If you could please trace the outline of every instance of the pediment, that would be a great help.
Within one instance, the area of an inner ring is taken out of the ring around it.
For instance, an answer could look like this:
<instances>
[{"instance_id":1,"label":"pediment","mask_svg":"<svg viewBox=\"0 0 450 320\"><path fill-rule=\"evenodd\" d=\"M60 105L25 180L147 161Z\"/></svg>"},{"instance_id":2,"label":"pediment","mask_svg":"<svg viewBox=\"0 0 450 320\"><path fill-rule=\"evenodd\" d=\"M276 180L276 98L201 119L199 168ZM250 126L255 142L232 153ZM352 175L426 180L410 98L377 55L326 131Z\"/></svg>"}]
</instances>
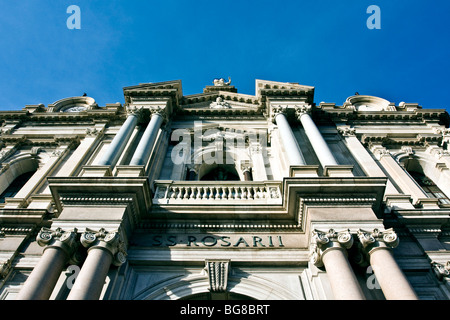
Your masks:
<instances>
[{"instance_id":1,"label":"pediment","mask_svg":"<svg viewBox=\"0 0 450 320\"><path fill-rule=\"evenodd\" d=\"M260 107L259 101L254 96L225 91L217 91L213 93L205 93L187 96L183 97L182 104L180 105L180 109L186 111L204 111L208 110L209 112L220 111L220 112L228 110L232 111L235 110L250 111L257 112Z\"/></svg>"}]
</instances>

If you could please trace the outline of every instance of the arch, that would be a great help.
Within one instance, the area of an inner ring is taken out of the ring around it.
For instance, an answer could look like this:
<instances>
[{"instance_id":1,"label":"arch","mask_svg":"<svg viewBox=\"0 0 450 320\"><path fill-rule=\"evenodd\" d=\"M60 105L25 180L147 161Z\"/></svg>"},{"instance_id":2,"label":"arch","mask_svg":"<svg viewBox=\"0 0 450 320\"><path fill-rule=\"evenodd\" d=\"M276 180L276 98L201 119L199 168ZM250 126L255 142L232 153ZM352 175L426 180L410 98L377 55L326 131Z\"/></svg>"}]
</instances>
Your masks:
<instances>
[{"instance_id":1,"label":"arch","mask_svg":"<svg viewBox=\"0 0 450 320\"><path fill-rule=\"evenodd\" d=\"M78 97L71 97L62 99L55 102L51 105L49 105L49 112L61 112L76 111L80 111L89 109L97 107L97 105L94 99L90 97L84 96Z\"/></svg>"},{"instance_id":2,"label":"arch","mask_svg":"<svg viewBox=\"0 0 450 320\"><path fill-rule=\"evenodd\" d=\"M132 300L171 300L188 299L195 296L209 293L209 282L207 276L203 275L195 275L175 277L159 283L145 289L136 295ZM252 275L244 278L232 277L228 278L228 287L227 292L235 296L242 296L257 300L294 300L305 299L300 294L289 291L278 283L259 276Z\"/></svg>"},{"instance_id":3,"label":"arch","mask_svg":"<svg viewBox=\"0 0 450 320\"><path fill-rule=\"evenodd\" d=\"M0 194L4 192L15 180L15 179L24 174L31 172L35 172L39 166L39 162L36 157L29 153L24 153L26 154L21 154L11 159L8 163L4 164L5 169L0 175Z\"/></svg>"},{"instance_id":4,"label":"arch","mask_svg":"<svg viewBox=\"0 0 450 320\"><path fill-rule=\"evenodd\" d=\"M449 170L442 171L439 167L437 158L433 156L426 151L414 151L410 150L409 152L401 152L396 154L395 157L416 184L423 189L423 185L417 179L420 174L432 181L446 197L450 199L450 174ZM424 193L430 193L425 190L424 189Z\"/></svg>"}]
</instances>

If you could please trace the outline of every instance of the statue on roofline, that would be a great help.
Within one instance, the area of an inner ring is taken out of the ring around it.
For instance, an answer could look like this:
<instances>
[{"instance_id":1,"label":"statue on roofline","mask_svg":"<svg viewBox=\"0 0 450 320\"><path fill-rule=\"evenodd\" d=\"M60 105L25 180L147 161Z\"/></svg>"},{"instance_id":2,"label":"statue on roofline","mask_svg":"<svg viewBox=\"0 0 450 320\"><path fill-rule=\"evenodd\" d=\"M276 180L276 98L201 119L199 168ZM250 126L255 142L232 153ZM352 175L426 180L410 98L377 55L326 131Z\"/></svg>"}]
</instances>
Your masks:
<instances>
[{"instance_id":1,"label":"statue on roofline","mask_svg":"<svg viewBox=\"0 0 450 320\"><path fill-rule=\"evenodd\" d=\"M231 83L231 79L232 78L228 77L229 82L225 82L225 79L223 78L218 78L214 79L213 84L214 82L214 86L229 86Z\"/></svg>"}]
</instances>

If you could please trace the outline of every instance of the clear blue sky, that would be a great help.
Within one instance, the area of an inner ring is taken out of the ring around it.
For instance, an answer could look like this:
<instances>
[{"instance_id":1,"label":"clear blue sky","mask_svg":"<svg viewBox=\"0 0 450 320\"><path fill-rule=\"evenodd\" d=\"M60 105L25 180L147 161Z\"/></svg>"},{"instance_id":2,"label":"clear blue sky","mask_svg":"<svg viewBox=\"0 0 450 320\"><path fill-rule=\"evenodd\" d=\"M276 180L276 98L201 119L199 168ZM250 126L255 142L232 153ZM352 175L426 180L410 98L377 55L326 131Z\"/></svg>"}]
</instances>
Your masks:
<instances>
[{"instance_id":1,"label":"clear blue sky","mask_svg":"<svg viewBox=\"0 0 450 320\"><path fill-rule=\"evenodd\" d=\"M255 94L255 79L293 82L316 87L315 102L333 102L339 105L356 92L382 97L397 104L402 101L419 103L425 108L449 108L450 42L450 0L421 1L407 0L336 0L255 1L215 0L105 1L95 0L47 1L25 0L16 1L0 0L0 110L20 110L27 104L49 104L63 98L81 95L85 92L103 106L107 103L123 102L123 87L146 82L155 82L182 79L184 95L199 93L217 77L230 77L240 93ZM70 15L66 10L72 4L81 8L81 29L69 30L65 24ZM381 29L367 29L366 22L371 15L365 12L370 5L377 5L381 10Z\"/></svg>"}]
</instances>

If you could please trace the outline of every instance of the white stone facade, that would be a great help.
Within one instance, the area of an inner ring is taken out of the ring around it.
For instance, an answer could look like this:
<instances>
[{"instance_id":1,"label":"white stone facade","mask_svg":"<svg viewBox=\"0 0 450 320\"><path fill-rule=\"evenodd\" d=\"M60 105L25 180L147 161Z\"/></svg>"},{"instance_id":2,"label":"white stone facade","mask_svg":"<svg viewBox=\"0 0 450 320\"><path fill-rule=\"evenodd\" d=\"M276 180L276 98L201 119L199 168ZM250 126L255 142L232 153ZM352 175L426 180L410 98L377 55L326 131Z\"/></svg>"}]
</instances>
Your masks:
<instances>
[{"instance_id":1,"label":"white stone facade","mask_svg":"<svg viewBox=\"0 0 450 320\"><path fill-rule=\"evenodd\" d=\"M378 97L354 95L341 106L330 103L314 104L314 87L290 83L256 80L256 95L240 94L229 80L217 79L200 94L183 96L181 81L143 84L124 88L125 104L116 103L99 106L91 97L74 97L60 100L50 105L28 105L20 111L1 111L0 189L0 299L97 300L250 299L317 300L450 299L450 190L449 115L445 110L424 108L412 103L395 104Z\"/></svg>"}]
</instances>

